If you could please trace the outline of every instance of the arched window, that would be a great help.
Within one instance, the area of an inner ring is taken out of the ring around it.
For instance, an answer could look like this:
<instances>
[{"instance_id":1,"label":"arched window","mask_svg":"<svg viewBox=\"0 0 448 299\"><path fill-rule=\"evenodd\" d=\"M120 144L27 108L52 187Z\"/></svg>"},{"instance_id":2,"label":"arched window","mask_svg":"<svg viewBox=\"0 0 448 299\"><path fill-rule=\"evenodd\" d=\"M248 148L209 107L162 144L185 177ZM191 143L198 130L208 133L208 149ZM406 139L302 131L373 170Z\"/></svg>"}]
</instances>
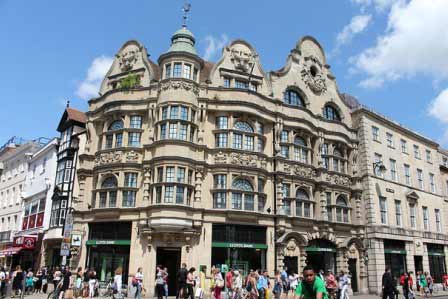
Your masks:
<instances>
[{"instance_id":1,"label":"arched window","mask_svg":"<svg viewBox=\"0 0 448 299\"><path fill-rule=\"evenodd\" d=\"M253 133L254 131L251 125L246 122L238 121L234 124L234 129L240 131Z\"/></svg>"},{"instance_id":2,"label":"arched window","mask_svg":"<svg viewBox=\"0 0 448 299\"><path fill-rule=\"evenodd\" d=\"M112 131L122 129L124 128L124 124L122 120L117 120L113 122L109 125L108 131Z\"/></svg>"},{"instance_id":3,"label":"arched window","mask_svg":"<svg viewBox=\"0 0 448 299\"><path fill-rule=\"evenodd\" d=\"M335 107L331 105L326 105L324 108L323 115L325 119L330 120L337 121L341 121L341 117L340 117L339 113Z\"/></svg>"},{"instance_id":4,"label":"arched window","mask_svg":"<svg viewBox=\"0 0 448 299\"><path fill-rule=\"evenodd\" d=\"M289 105L299 106L300 107L305 107L304 102L302 98L297 91L296 91L289 89L284 92L284 102Z\"/></svg>"},{"instance_id":5,"label":"arched window","mask_svg":"<svg viewBox=\"0 0 448 299\"><path fill-rule=\"evenodd\" d=\"M339 195L336 200L336 218L337 222L341 222L348 223L349 221L349 207L345 196L343 195Z\"/></svg>"},{"instance_id":6,"label":"arched window","mask_svg":"<svg viewBox=\"0 0 448 299\"><path fill-rule=\"evenodd\" d=\"M345 173L345 165L344 156L342 152L338 149L336 147L333 151L333 170L337 172L340 172Z\"/></svg>"},{"instance_id":7,"label":"arched window","mask_svg":"<svg viewBox=\"0 0 448 299\"><path fill-rule=\"evenodd\" d=\"M116 207L117 195L116 187L117 188L118 187L117 180L115 176L110 176L106 178L105 178L101 185L102 190L103 189L115 189L113 190L103 191L99 192L99 208L103 208L110 207L108 208ZM109 205L106 204L109 199Z\"/></svg>"},{"instance_id":8,"label":"arched window","mask_svg":"<svg viewBox=\"0 0 448 299\"><path fill-rule=\"evenodd\" d=\"M296 217L302 217L311 218L311 204L310 199L308 193L304 190L299 188L296 192Z\"/></svg>"},{"instance_id":9,"label":"arched window","mask_svg":"<svg viewBox=\"0 0 448 299\"><path fill-rule=\"evenodd\" d=\"M232 209L236 209L239 210L243 209L243 201L244 203L244 210L248 210L253 211L254 209L254 201L253 186L247 179L238 178L233 180L232 185Z\"/></svg>"},{"instance_id":10,"label":"arched window","mask_svg":"<svg viewBox=\"0 0 448 299\"><path fill-rule=\"evenodd\" d=\"M242 149L252 151L254 151L254 136L245 134L243 133L254 133L252 126L246 122L241 121L237 121L234 125L234 130L239 131L241 132L234 132L233 135L233 148L238 149ZM243 141L244 139L244 143L243 145Z\"/></svg>"},{"instance_id":11,"label":"arched window","mask_svg":"<svg viewBox=\"0 0 448 299\"><path fill-rule=\"evenodd\" d=\"M306 142L303 138L299 136L295 136L294 141L294 160L304 163L308 163L308 150Z\"/></svg>"}]
</instances>

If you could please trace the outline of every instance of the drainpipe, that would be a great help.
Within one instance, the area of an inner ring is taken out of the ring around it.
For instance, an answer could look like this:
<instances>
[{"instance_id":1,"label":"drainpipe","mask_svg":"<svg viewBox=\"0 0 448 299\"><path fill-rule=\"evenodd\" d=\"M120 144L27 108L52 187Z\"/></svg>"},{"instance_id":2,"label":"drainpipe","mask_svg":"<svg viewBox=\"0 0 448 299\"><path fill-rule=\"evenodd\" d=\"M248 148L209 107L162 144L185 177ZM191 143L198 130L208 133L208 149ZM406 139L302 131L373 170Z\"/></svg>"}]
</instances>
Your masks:
<instances>
[{"instance_id":1,"label":"drainpipe","mask_svg":"<svg viewBox=\"0 0 448 299\"><path fill-rule=\"evenodd\" d=\"M274 189L273 187L274 193L274 205L273 209L274 217L274 266L274 273L277 269L277 248L276 243L277 239L276 235L277 227L277 172L276 174L277 168L277 162L276 158L275 141L276 132L275 127L275 121L273 124L273 140L272 144L273 148L273 162L274 182L273 180Z\"/></svg>"}]
</instances>

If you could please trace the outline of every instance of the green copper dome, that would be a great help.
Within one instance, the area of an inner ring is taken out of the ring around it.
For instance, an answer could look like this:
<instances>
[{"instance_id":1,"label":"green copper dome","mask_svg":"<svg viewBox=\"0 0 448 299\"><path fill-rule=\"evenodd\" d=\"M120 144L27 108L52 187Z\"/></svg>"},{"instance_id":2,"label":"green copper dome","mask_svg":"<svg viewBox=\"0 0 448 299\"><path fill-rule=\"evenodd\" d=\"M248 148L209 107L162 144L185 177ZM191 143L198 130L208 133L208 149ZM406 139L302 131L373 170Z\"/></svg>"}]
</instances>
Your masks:
<instances>
[{"instance_id":1,"label":"green copper dome","mask_svg":"<svg viewBox=\"0 0 448 299\"><path fill-rule=\"evenodd\" d=\"M186 27L182 27L182 28L176 31L173 35L171 39L172 43L171 46L167 52L167 53L174 52L186 52L197 56L197 52L194 46L195 44L195 39L193 34Z\"/></svg>"}]
</instances>

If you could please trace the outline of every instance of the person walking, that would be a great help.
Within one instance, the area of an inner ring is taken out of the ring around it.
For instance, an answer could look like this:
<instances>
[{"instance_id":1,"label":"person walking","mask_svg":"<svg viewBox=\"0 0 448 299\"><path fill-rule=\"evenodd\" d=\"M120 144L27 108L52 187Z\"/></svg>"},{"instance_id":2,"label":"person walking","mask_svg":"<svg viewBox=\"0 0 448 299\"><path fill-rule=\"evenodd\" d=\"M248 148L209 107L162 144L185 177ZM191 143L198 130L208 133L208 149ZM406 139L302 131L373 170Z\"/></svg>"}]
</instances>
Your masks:
<instances>
[{"instance_id":1,"label":"person walking","mask_svg":"<svg viewBox=\"0 0 448 299\"><path fill-rule=\"evenodd\" d=\"M164 286L165 282L163 277L164 277L163 271L159 265L156 269L156 281L155 279L157 298L159 299L163 299L163 298L165 291Z\"/></svg>"},{"instance_id":2,"label":"person walking","mask_svg":"<svg viewBox=\"0 0 448 299\"><path fill-rule=\"evenodd\" d=\"M47 293L48 285L48 269L47 267L43 267L42 270L42 291L45 295Z\"/></svg>"},{"instance_id":3,"label":"person walking","mask_svg":"<svg viewBox=\"0 0 448 299\"><path fill-rule=\"evenodd\" d=\"M219 268L215 268L213 277L214 279L214 284L213 295L215 299L221 299L221 293L222 289L224 286L224 280L220 271Z\"/></svg>"},{"instance_id":4,"label":"person walking","mask_svg":"<svg viewBox=\"0 0 448 299\"><path fill-rule=\"evenodd\" d=\"M21 295L22 291L22 286L24 278L24 274L20 266L21 265L17 265L15 270L12 276L13 278L13 283L12 288L13 294L12 292L11 299L12 297Z\"/></svg>"},{"instance_id":5,"label":"person walking","mask_svg":"<svg viewBox=\"0 0 448 299\"><path fill-rule=\"evenodd\" d=\"M62 272L63 276L62 277L62 281L61 290L59 294L59 299L63 299L64 298L64 294L69 290L70 286L71 276L71 272L68 268L64 267Z\"/></svg>"},{"instance_id":6,"label":"person walking","mask_svg":"<svg viewBox=\"0 0 448 299\"><path fill-rule=\"evenodd\" d=\"M267 270L263 270L261 274L258 279L257 284L257 289L259 294L259 298L261 299L265 299L266 295L266 293L268 290L268 276L267 278L268 273Z\"/></svg>"},{"instance_id":7,"label":"person walking","mask_svg":"<svg viewBox=\"0 0 448 299\"><path fill-rule=\"evenodd\" d=\"M135 299L141 299L141 296L143 288L143 280L144 276L142 271L142 267L137 268L137 272L134 277L136 284L136 286Z\"/></svg>"},{"instance_id":8,"label":"person walking","mask_svg":"<svg viewBox=\"0 0 448 299\"><path fill-rule=\"evenodd\" d=\"M122 267L118 267L115 271L114 282L115 290L113 296L113 298L120 299L122 298Z\"/></svg>"},{"instance_id":9,"label":"person walking","mask_svg":"<svg viewBox=\"0 0 448 299\"><path fill-rule=\"evenodd\" d=\"M432 297L433 293L434 285L434 281L431 275L429 274L431 273L426 272L426 277L428 288L429 295L431 295Z\"/></svg>"},{"instance_id":10,"label":"person walking","mask_svg":"<svg viewBox=\"0 0 448 299\"><path fill-rule=\"evenodd\" d=\"M0 269L0 296L1 298L5 298L6 296L6 272L4 268L2 266Z\"/></svg>"},{"instance_id":11,"label":"person walking","mask_svg":"<svg viewBox=\"0 0 448 299\"><path fill-rule=\"evenodd\" d=\"M186 298L190 297L190 299L194 299L194 289L195 279L194 275L195 269L194 267L191 267L188 272L187 274L187 278L186 282L187 290L188 294L185 296Z\"/></svg>"},{"instance_id":12,"label":"person walking","mask_svg":"<svg viewBox=\"0 0 448 299\"><path fill-rule=\"evenodd\" d=\"M232 288L233 272L233 268L231 267L227 273L225 275L225 285L227 293L227 299L231 299L232 297Z\"/></svg>"},{"instance_id":13,"label":"person walking","mask_svg":"<svg viewBox=\"0 0 448 299\"><path fill-rule=\"evenodd\" d=\"M26 276L25 283L25 295L28 295L33 293L34 289L34 274L32 271L32 269L28 269Z\"/></svg>"},{"instance_id":14,"label":"person walking","mask_svg":"<svg viewBox=\"0 0 448 299\"><path fill-rule=\"evenodd\" d=\"M168 276L169 276L167 267L164 267L163 271L164 287L165 299L168 299L169 290L168 287L168 278L169 280Z\"/></svg>"},{"instance_id":15,"label":"person walking","mask_svg":"<svg viewBox=\"0 0 448 299\"><path fill-rule=\"evenodd\" d=\"M38 294L41 293L42 289L42 269L39 269L36 273L34 280L35 283L34 288L34 293Z\"/></svg>"},{"instance_id":16,"label":"person walking","mask_svg":"<svg viewBox=\"0 0 448 299\"><path fill-rule=\"evenodd\" d=\"M177 274L178 288L176 298L179 299L183 299L187 296L185 295L186 291L186 282L188 273L187 266L185 263L182 263L181 268L178 272Z\"/></svg>"},{"instance_id":17,"label":"person walking","mask_svg":"<svg viewBox=\"0 0 448 299\"><path fill-rule=\"evenodd\" d=\"M83 272L82 267L78 267L74 283L73 292L74 298L77 298L82 297L83 285Z\"/></svg>"},{"instance_id":18,"label":"person walking","mask_svg":"<svg viewBox=\"0 0 448 299\"><path fill-rule=\"evenodd\" d=\"M279 299L281 297L282 291L282 281L280 272L277 270L275 273L274 281L274 285L272 293L273 293L275 299Z\"/></svg>"},{"instance_id":19,"label":"person walking","mask_svg":"<svg viewBox=\"0 0 448 299\"><path fill-rule=\"evenodd\" d=\"M295 294L295 290L299 282L298 280L299 278L298 274L293 271L292 271L288 278L289 280L289 286L290 290L289 295L293 295Z\"/></svg>"},{"instance_id":20,"label":"person walking","mask_svg":"<svg viewBox=\"0 0 448 299\"><path fill-rule=\"evenodd\" d=\"M237 270L236 269L233 273L232 282L232 289L233 299L241 299L242 283L242 278L239 271Z\"/></svg>"},{"instance_id":21,"label":"person walking","mask_svg":"<svg viewBox=\"0 0 448 299\"><path fill-rule=\"evenodd\" d=\"M249 298L252 299L257 299L259 294L258 295L257 284L256 275L254 271L252 270L251 270L246 283L246 289L249 293Z\"/></svg>"},{"instance_id":22,"label":"person walking","mask_svg":"<svg viewBox=\"0 0 448 299\"><path fill-rule=\"evenodd\" d=\"M91 270L90 270L88 275L89 279L88 284L88 291L89 289L88 295L90 299L92 299L95 295L95 290L97 283L96 275L95 271Z\"/></svg>"},{"instance_id":23,"label":"person walking","mask_svg":"<svg viewBox=\"0 0 448 299\"><path fill-rule=\"evenodd\" d=\"M385 273L383 274L382 279L382 299L394 299L394 291L395 287L393 283L393 279L389 267L386 267Z\"/></svg>"},{"instance_id":24,"label":"person walking","mask_svg":"<svg viewBox=\"0 0 448 299\"><path fill-rule=\"evenodd\" d=\"M427 286L428 286L425 273L423 272L421 272L420 276L418 278L419 283L420 287L420 295L423 297L427 297Z\"/></svg>"}]
</instances>

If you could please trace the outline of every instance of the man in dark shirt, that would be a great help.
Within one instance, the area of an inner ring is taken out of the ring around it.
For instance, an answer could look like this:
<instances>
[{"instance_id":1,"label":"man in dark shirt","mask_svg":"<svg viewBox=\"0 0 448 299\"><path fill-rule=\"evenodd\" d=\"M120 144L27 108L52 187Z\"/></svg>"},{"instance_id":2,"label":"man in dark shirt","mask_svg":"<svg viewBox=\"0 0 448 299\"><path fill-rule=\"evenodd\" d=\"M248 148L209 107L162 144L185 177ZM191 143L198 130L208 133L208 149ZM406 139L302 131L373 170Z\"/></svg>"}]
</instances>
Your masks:
<instances>
[{"instance_id":1,"label":"man in dark shirt","mask_svg":"<svg viewBox=\"0 0 448 299\"><path fill-rule=\"evenodd\" d=\"M188 271L187 269L187 265L184 263L182 263L182 267L181 268L178 272L177 275L178 287L176 299L183 299L185 296L186 283Z\"/></svg>"},{"instance_id":2,"label":"man in dark shirt","mask_svg":"<svg viewBox=\"0 0 448 299\"><path fill-rule=\"evenodd\" d=\"M392 276L389 267L386 267L386 270L382 277L382 294L383 292L382 298L385 299L394 299L394 290L395 288Z\"/></svg>"}]
</instances>

